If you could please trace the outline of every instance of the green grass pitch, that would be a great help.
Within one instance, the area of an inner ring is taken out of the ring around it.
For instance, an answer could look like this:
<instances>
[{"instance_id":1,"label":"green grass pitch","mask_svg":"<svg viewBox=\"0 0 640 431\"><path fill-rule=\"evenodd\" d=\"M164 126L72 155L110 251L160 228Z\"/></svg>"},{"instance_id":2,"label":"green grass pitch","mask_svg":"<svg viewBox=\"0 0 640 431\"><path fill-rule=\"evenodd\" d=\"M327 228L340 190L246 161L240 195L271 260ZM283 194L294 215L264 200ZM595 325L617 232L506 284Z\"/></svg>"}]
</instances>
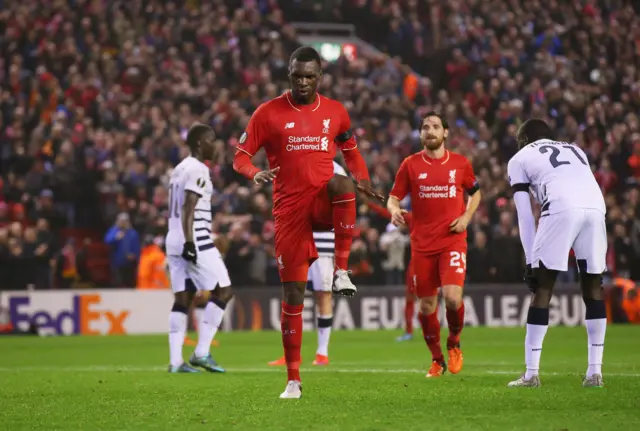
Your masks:
<instances>
[{"instance_id":1,"label":"green grass pitch","mask_svg":"<svg viewBox=\"0 0 640 431\"><path fill-rule=\"evenodd\" d=\"M582 389L580 379L586 368L586 336L584 328L550 327L544 346L540 389L506 389L506 383L522 372L524 328L465 328L462 336L465 366L461 373L430 381L424 378L429 357L421 336L408 343L394 343L397 332L334 332L330 348L331 366L320 369L311 366L316 346L316 333L304 333L303 399L299 400L278 400L286 382L286 371L265 365L282 354L279 332L220 333L220 347L212 349L215 357L229 372L225 374L166 374L168 357L167 336L21 338L9 337L0 338L0 430L286 430L539 430L640 430L640 327L610 326L607 334L603 389ZM185 348L185 359L192 350Z\"/></svg>"}]
</instances>

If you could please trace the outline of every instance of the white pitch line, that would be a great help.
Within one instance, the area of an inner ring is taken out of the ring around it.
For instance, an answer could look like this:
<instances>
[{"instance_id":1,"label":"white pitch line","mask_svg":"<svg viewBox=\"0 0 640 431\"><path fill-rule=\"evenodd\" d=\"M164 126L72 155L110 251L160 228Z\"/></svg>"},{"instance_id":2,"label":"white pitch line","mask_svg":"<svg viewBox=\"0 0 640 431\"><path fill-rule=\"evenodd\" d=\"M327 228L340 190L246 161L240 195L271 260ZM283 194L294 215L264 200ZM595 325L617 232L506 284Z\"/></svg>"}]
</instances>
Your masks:
<instances>
[{"instance_id":1,"label":"white pitch line","mask_svg":"<svg viewBox=\"0 0 640 431\"><path fill-rule=\"evenodd\" d=\"M581 375L585 373L580 372L546 372L542 369L539 374L543 377L546 375L558 376L577 375ZM522 370L518 371L503 371L493 370L486 370L483 372L487 374L498 375L518 375L522 374ZM606 378L607 376L622 377L640 377L640 373L622 373L614 372L610 373L606 372L603 372L603 376Z\"/></svg>"},{"instance_id":2,"label":"white pitch line","mask_svg":"<svg viewBox=\"0 0 640 431\"><path fill-rule=\"evenodd\" d=\"M95 372L151 372L166 371L167 367L112 366L47 367L32 366L19 366L15 367L0 367L0 372ZM424 369L388 369L366 368L342 368L325 367L321 368L301 368L301 372L340 373L410 373L425 373ZM226 368L226 371L234 373L283 373L287 370L283 367L265 367L263 368L256 367L238 368Z\"/></svg>"},{"instance_id":3,"label":"white pitch line","mask_svg":"<svg viewBox=\"0 0 640 431\"><path fill-rule=\"evenodd\" d=\"M51 367L31 366L0 367L0 372L10 373L13 372L155 372L166 371L167 367L159 367L121 366L112 365L106 366ZM304 368L300 370L304 373L342 373L365 374L422 374L426 372L426 369L420 369L400 368L396 369L374 368L342 368L327 367L323 368ZM248 367L246 368L227 368L226 370L231 373L284 373L284 368L256 367ZM469 373L470 376L481 374L496 375L518 375L522 372L517 370L510 371L485 369L486 370L474 370ZM609 373L605 372L604 376L621 377L640 377L640 373L625 373L613 372ZM542 371L540 375L566 376L579 375L581 372L548 372Z\"/></svg>"}]
</instances>

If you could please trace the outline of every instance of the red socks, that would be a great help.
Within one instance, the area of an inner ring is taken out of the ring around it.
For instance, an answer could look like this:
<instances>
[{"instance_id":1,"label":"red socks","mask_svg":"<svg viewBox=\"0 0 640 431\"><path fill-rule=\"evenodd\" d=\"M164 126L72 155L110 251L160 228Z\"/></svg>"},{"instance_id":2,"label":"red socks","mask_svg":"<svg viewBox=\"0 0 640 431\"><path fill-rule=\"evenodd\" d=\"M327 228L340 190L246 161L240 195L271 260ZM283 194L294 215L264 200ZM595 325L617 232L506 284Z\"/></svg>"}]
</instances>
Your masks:
<instances>
[{"instance_id":1,"label":"red socks","mask_svg":"<svg viewBox=\"0 0 640 431\"><path fill-rule=\"evenodd\" d=\"M449 335L447 341L447 347L448 349L459 346L460 341L460 334L464 326L464 321L465 311L464 302L462 302L460 306L457 310L446 310L446 316L449 328Z\"/></svg>"},{"instance_id":2,"label":"red socks","mask_svg":"<svg viewBox=\"0 0 640 431\"><path fill-rule=\"evenodd\" d=\"M336 269L347 270L350 251L352 243L356 220L356 216L355 193L346 193L340 195L334 196L332 200L332 218L335 234L335 263Z\"/></svg>"},{"instance_id":3,"label":"red socks","mask_svg":"<svg viewBox=\"0 0 640 431\"><path fill-rule=\"evenodd\" d=\"M302 330L303 326L303 321L302 317L303 305L289 305L282 301L281 325L282 339L287 367L288 380L294 380L301 381L299 370L301 359Z\"/></svg>"},{"instance_id":4,"label":"red socks","mask_svg":"<svg viewBox=\"0 0 640 431\"><path fill-rule=\"evenodd\" d=\"M428 347L431 352L434 361L442 362L444 360L440 344L440 325L436 311L428 315L421 313L418 314L423 333L424 338Z\"/></svg>"},{"instance_id":5,"label":"red socks","mask_svg":"<svg viewBox=\"0 0 640 431\"><path fill-rule=\"evenodd\" d=\"M405 309L405 331L408 335L413 333L413 328L414 306L414 299L406 298Z\"/></svg>"}]
</instances>

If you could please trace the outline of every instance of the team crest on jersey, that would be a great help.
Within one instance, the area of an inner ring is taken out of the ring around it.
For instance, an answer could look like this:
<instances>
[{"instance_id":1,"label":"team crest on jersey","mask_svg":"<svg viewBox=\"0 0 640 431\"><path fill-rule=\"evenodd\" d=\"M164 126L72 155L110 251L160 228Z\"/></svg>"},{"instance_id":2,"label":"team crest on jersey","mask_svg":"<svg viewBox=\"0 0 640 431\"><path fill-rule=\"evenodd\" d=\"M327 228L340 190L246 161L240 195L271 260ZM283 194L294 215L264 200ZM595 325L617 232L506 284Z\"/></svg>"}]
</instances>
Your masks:
<instances>
[{"instance_id":1,"label":"team crest on jersey","mask_svg":"<svg viewBox=\"0 0 640 431\"><path fill-rule=\"evenodd\" d=\"M206 183L204 179L205 178L198 178L196 182L197 186L201 188L205 188L204 187Z\"/></svg>"},{"instance_id":2,"label":"team crest on jersey","mask_svg":"<svg viewBox=\"0 0 640 431\"><path fill-rule=\"evenodd\" d=\"M322 133L324 134L328 134L329 132L330 123L331 119L324 119L323 122L323 128Z\"/></svg>"},{"instance_id":3,"label":"team crest on jersey","mask_svg":"<svg viewBox=\"0 0 640 431\"><path fill-rule=\"evenodd\" d=\"M449 171L449 183L456 183L456 170L454 169Z\"/></svg>"},{"instance_id":4,"label":"team crest on jersey","mask_svg":"<svg viewBox=\"0 0 640 431\"><path fill-rule=\"evenodd\" d=\"M241 145L245 143L248 136L247 131L243 132L239 139L239 144Z\"/></svg>"}]
</instances>

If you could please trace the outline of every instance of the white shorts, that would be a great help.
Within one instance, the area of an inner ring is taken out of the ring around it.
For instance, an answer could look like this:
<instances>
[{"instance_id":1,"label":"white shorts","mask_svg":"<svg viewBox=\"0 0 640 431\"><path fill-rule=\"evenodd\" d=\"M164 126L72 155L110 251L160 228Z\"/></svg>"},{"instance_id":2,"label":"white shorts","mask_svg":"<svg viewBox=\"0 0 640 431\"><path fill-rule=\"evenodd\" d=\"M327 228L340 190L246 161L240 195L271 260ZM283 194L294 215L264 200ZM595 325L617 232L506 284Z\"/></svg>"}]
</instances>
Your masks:
<instances>
[{"instance_id":1,"label":"white shorts","mask_svg":"<svg viewBox=\"0 0 640 431\"><path fill-rule=\"evenodd\" d=\"M311 287L313 291L331 292L332 290L334 270L334 256L320 256L309 268L308 275L308 279L311 283Z\"/></svg>"},{"instance_id":2,"label":"white shorts","mask_svg":"<svg viewBox=\"0 0 640 431\"><path fill-rule=\"evenodd\" d=\"M226 266L220 253L217 248L214 248L197 254L197 263L195 264L186 261L180 256L171 255L167 256L171 285L174 293L182 292L186 290L185 284L187 279L191 279L199 291L213 291L218 285L221 287L227 287L231 285L230 280Z\"/></svg>"},{"instance_id":3,"label":"white shorts","mask_svg":"<svg viewBox=\"0 0 640 431\"><path fill-rule=\"evenodd\" d=\"M532 268L538 268L541 261L547 269L559 271L567 271L570 251L573 248L579 269L590 274L602 274L606 269L607 237L605 215L600 211L593 209L569 209L564 211L546 216L540 218L533 246L533 253Z\"/></svg>"}]
</instances>

